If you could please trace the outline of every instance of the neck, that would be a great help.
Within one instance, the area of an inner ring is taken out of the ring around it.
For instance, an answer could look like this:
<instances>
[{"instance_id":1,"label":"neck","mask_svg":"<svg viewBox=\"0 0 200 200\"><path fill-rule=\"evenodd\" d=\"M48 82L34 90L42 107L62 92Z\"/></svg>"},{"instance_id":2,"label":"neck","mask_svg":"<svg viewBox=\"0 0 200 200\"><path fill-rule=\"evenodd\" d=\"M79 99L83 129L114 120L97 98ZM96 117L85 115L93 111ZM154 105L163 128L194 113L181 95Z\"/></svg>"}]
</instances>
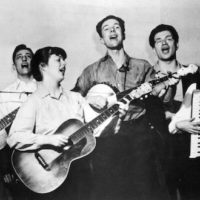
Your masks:
<instances>
[{"instance_id":1,"label":"neck","mask_svg":"<svg viewBox=\"0 0 200 200\"><path fill-rule=\"evenodd\" d=\"M47 88L50 93L54 96L57 97L60 93L60 82L54 82L53 80L49 81L49 80L44 78L43 82L42 80L42 85L46 88Z\"/></svg>"},{"instance_id":2,"label":"neck","mask_svg":"<svg viewBox=\"0 0 200 200\"><path fill-rule=\"evenodd\" d=\"M30 80L31 82L33 78L32 75L27 75L23 76L18 74L17 77L18 79L26 83L30 82Z\"/></svg>"},{"instance_id":3,"label":"neck","mask_svg":"<svg viewBox=\"0 0 200 200\"><path fill-rule=\"evenodd\" d=\"M160 68L161 72L167 73L168 72L177 72L178 68L178 63L176 59L175 59L168 61L164 61L160 60L159 59L158 64Z\"/></svg>"},{"instance_id":4,"label":"neck","mask_svg":"<svg viewBox=\"0 0 200 200\"><path fill-rule=\"evenodd\" d=\"M117 66L118 70L124 63L125 57L125 53L123 48L119 49L121 50L116 50L116 49L114 50L108 49L108 53L111 57Z\"/></svg>"}]
</instances>

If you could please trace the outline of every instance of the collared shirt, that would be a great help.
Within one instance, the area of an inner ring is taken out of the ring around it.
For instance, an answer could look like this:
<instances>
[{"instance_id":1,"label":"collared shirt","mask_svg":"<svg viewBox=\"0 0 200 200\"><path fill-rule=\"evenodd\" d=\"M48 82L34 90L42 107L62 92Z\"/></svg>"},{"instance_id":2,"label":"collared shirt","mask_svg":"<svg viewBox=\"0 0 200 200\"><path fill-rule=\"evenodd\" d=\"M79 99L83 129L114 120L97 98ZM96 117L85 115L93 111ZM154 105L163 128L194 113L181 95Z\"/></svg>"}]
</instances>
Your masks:
<instances>
[{"instance_id":1,"label":"collared shirt","mask_svg":"<svg viewBox=\"0 0 200 200\"><path fill-rule=\"evenodd\" d=\"M5 116L9 114L17 108L21 106L21 104L27 100L28 94L24 93L26 92L31 93L35 91L37 87L37 83L36 83L35 79L32 79L28 82L27 83L18 79L16 81L4 89L2 93L0 93L0 117L1 119L5 117ZM6 144L6 140L7 134L5 130L3 129L4 130L0 131L0 149L4 148L4 147Z\"/></svg>"},{"instance_id":2,"label":"collared shirt","mask_svg":"<svg viewBox=\"0 0 200 200\"><path fill-rule=\"evenodd\" d=\"M38 142L44 139L43 135L50 135L54 134L57 128L65 121L69 119L77 119L84 123L86 119L85 116L85 112L89 112L92 110L83 97L78 93L68 91L67 93L61 90L59 95L56 97L51 94L44 86L40 85L35 93L23 104L18 113L12 125L9 136L7 141L10 147L22 150L30 150L39 148ZM95 115L91 116L90 114L91 120Z\"/></svg>"},{"instance_id":3,"label":"collared shirt","mask_svg":"<svg viewBox=\"0 0 200 200\"><path fill-rule=\"evenodd\" d=\"M121 92L128 89L133 88L143 83L152 79L154 71L150 64L145 60L133 58L129 56L125 52L125 60L123 66L126 70L119 70L112 58L108 54L102 58L98 61L90 65L86 68L84 70L80 77L78 78L75 90L80 92L84 96L86 95L88 90L96 83L108 83L114 87L115 87ZM145 113L145 110L142 103L138 102L139 105L132 105L126 117L126 120L138 118Z\"/></svg>"}]
</instances>

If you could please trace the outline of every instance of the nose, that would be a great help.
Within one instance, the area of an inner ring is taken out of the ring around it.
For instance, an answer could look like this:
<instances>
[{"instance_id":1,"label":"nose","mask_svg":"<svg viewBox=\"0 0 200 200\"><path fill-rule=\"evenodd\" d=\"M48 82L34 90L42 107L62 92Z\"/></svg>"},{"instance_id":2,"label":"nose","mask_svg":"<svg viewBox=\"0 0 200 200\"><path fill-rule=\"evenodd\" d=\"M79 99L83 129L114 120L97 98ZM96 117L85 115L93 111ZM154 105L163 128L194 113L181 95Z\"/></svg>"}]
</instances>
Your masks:
<instances>
[{"instance_id":1,"label":"nose","mask_svg":"<svg viewBox=\"0 0 200 200\"><path fill-rule=\"evenodd\" d=\"M66 61L64 60L61 61L61 66L62 68L66 68Z\"/></svg>"},{"instance_id":2,"label":"nose","mask_svg":"<svg viewBox=\"0 0 200 200\"><path fill-rule=\"evenodd\" d=\"M115 32L115 28L113 27L111 27L110 30L111 32Z\"/></svg>"},{"instance_id":3,"label":"nose","mask_svg":"<svg viewBox=\"0 0 200 200\"><path fill-rule=\"evenodd\" d=\"M22 55L22 60L25 61L27 60L27 56L25 54L23 57Z\"/></svg>"},{"instance_id":4,"label":"nose","mask_svg":"<svg viewBox=\"0 0 200 200\"><path fill-rule=\"evenodd\" d=\"M165 40L164 38L162 41L162 44L166 44L167 42L166 38Z\"/></svg>"}]
</instances>

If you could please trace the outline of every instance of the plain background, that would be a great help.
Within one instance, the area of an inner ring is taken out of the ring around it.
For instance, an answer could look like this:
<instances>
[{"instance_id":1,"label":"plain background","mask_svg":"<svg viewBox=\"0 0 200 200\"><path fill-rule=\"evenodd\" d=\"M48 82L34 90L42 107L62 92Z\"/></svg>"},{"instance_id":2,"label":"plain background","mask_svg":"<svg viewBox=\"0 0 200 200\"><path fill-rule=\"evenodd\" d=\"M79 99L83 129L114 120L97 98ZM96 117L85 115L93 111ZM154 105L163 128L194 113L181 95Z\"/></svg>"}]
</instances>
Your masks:
<instances>
[{"instance_id":1,"label":"plain background","mask_svg":"<svg viewBox=\"0 0 200 200\"><path fill-rule=\"evenodd\" d=\"M100 42L95 29L97 22L106 16L111 14L116 15L125 20L126 24L126 39L124 43L126 52L131 56L148 60L151 64L155 63L156 59L155 55L148 43L148 37L151 30L160 23L172 24L178 31L180 38L178 54L178 59L182 64L196 63L200 63L199 57L200 49L200 0L0 0L0 89L2 89L15 79L15 72L12 65L12 53L16 45L23 43L35 50L48 45L61 47L65 49L68 55L67 64L67 68L65 78L63 85L66 89L71 89L74 85L77 78L85 67L100 58L105 54L105 48Z\"/></svg>"}]
</instances>

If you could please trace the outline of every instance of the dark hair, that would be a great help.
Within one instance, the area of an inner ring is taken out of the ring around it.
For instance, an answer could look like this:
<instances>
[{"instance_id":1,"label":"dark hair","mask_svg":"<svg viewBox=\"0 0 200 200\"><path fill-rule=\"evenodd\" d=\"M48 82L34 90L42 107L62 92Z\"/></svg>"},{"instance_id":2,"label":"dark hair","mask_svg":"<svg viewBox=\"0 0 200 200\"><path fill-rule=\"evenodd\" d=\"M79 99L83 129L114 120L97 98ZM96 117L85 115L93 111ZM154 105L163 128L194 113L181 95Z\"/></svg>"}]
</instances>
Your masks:
<instances>
[{"instance_id":1,"label":"dark hair","mask_svg":"<svg viewBox=\"0 0 200 200\"><path fill-rule=\"evenodd\" d=\"M106 21L110 19L114 19L118 21L120 26L122 30L123 39L125 39L125 24L124 20L120 18L113 15L110 15L104 18L99 22L98 23L96 26L96 30L100 37L102 37L102 24Z\"/></svg>"},{"instance_id":2,"label":"dark hair","mask_svg":"<svg viewBox=\"0 0 200 200\"><path fill-rule=\"evenodd\" d=\"M173 26L164 24L161 24L159 25L152 30L149 37L149 43L152 48L156 47L155 46L155 42L154 38L157 33L164 31L169 31L172 35L172 36L176 43L177 44L179 40L179 36L176 30Z\"/></svg>"},{"instance_id":3,"label":"dark hair","mask_svg":"<svg viewBox=\"0 0 200 200\"><path fill-rule=\"evenodd\" d=\"M25 44L21 44L17 46L16 46L13 53L12 57L13 61L14 64L15 62L15 57L18 51L19 52L21 50L26 50L30 51L30 52L33 57L33 52L31 48L27 47Z\"/></svg>"},{"instance_id":4,"label":"dark hair","mask_svg":"<svg viewBox=\"0 0 200 200\"><path fill-rule=\"evenodd\" d=\"M34 55L31 61L31 68L33 76L37 81L42 81L43 78L40 70L39 66L41 63L48 64L48 63L50 56L54 54L60 56L60 55L64 58L62 59L66 59L67 55L64 49L57 47L52 47L48 46L37 50Z\"/></svg>"}]
</instances>

